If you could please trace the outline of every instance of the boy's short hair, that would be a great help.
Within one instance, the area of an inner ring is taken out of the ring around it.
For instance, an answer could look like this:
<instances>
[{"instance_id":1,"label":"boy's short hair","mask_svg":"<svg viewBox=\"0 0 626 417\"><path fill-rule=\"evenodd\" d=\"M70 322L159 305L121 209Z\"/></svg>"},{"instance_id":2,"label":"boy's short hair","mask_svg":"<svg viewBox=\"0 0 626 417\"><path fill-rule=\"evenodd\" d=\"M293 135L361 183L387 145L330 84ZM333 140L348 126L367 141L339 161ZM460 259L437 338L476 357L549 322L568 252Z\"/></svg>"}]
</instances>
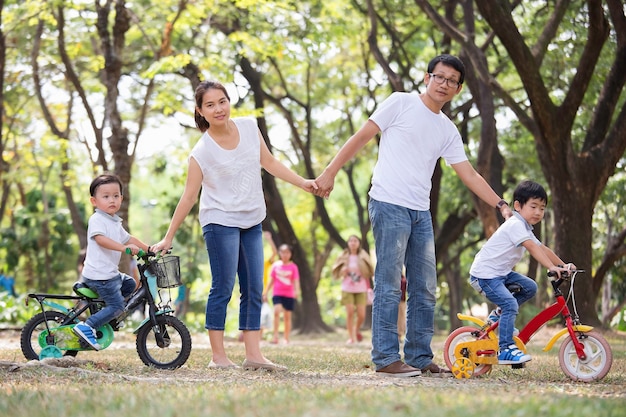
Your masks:
<instances>
[{"instance_id":1,"label":"boy's short hair","mask_svg":"<svg viewBox=\"0 0 626 417\"><path fill-rule=\"evenodd\" d=\"M113 174L106 173L98 176L93 180L89 188L90 192L90 196L94 197L98 187L105 184L116 183L120 186L120 194L124 195L123 194L123 186L121 181L118 176Z\"/></svg>"},{"instance_id":2,"label":"boy's short hair","mask_svg":"<svg viewBox=\"0 0 626 417\"><path fill-rule=\"evenodd\" d=\"M547 205L548 201L547 191L539 184L533 181L527 180L520 182L514 191L513 197L513 201L518 201L522 207L530 199L535 198L544 201Z\"/></svg>"},{"instance_id":3,"label":"boy's short hair","mask_svg":"<svg viewBox=\"0 0 626 417\"><path fill-rule=\"evenodd\" d=\"M446 54L439 55L431 60L428 65L427 70L428 73L433 73L435 66L439 63L452 67L460 73L459 84L463 84L465 76L465 68L463 63L458 57L451 55Z\"/></svg>"}]
</instances>

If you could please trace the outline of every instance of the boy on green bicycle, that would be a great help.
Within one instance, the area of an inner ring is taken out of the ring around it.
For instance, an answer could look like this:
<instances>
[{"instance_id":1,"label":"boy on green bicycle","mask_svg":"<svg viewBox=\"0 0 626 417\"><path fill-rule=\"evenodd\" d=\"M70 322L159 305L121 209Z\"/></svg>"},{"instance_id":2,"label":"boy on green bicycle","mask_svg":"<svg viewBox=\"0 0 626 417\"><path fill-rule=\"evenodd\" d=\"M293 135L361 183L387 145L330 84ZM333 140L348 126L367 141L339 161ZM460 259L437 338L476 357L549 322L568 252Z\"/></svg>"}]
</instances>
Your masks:
<instances>
[{"instance_id":1,"label":"boy on green bicycle","mask_svg":"<svg viewBox=\"0 0 626 417\"><path fill-rule=\"evenodd\" d=\"M104 308L92 315L84 322L79 322L73 329L74 333L96 350L101 350L96 335L96 329L112 320L123 312L125 299L133 292L137 285L135 279L119 271L118 267L121 257L121 253L128 249L135 256L140 249L149 252L149 246L128 233L123 227L121 218L116 214L119 210L123 199L121 180L116 175L104 174L95 178L90 185L90 200L95 210L89 220L87 233L88 241L84 265L82 271L82 280L91 289L96 292L105 303Z\"/></svg>"}]
</instances>

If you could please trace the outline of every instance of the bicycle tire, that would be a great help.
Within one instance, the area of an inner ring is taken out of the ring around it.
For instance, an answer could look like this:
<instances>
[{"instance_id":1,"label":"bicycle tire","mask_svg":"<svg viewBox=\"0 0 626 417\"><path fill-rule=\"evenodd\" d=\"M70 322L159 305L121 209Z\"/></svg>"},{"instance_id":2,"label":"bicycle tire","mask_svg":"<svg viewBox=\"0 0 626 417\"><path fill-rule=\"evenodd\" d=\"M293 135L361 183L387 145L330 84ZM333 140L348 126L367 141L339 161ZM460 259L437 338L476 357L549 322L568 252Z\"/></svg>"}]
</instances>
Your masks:
<instances>
[{"instance_id":1,"label":"bicycle tire","mask_svg":"<svg viewBox=\"0 0 626 417\"><path fill-rule=\"evenodd\" d=\"M477 331L476 327L468 326L464 326L456 329L448 336L444 344L443 352L444 360L448 368L452 370L457 359L462 359L455 356L455 348L460 343L478 340L472 333ZM480 364L476 363L472 373L472 377L480 376L490 371L493 365L485 364Z\"/></svg>"},{"instance_id":2,"label":"bicycle tire","mask_svg":"<svg viewBox=\"0 0 626 417\"><path fill-rule=\"evenodd\" d=\"M559 352L559 361L561 368L566 375L575 381L590 382L600 380L606 376L612 365L613 356L610 346L604 337L600 334L594 331L590 331L579 336L579 341L583 344L587 359L581 360L577 354L572 339L568 336L561 345Z\"/></svg>"},{"instance_id":3,"label":"bicycle tire","mask_svg":"<svg viewBox=\"0 0 626 417\"><path fill-rule=\"evenodd\" d=\"M181 367L187 360L191 352L192 344L190 333L184 323L174 316L165 314L156 317L158 330L164 335L165 345L161 346L158 345L154 328L149 321L138 331L136 342L137 353L144 364L148 366L152 366L159 369L175 369Z\"/></svg>"},{"instance_id":4,"label":"bicycle tire","mask_svg":"<svg viewBox=\"0 0 626 417\"><path fill-rule=\"evenodd\" d=\"M28 360L39 360L39 355L44 348L39 344L39 337L41 333L46 330L46 318L50 329L57 327L62 323L67 320L68 316L61 312L52 310L46 312L44 318L44 313L38 313L30 319L22 329L20 340L21 351ZM69 356L73 357L77 355L78 351L74 350L66 350L63 356Z\"/></svg>"}]
</instances>

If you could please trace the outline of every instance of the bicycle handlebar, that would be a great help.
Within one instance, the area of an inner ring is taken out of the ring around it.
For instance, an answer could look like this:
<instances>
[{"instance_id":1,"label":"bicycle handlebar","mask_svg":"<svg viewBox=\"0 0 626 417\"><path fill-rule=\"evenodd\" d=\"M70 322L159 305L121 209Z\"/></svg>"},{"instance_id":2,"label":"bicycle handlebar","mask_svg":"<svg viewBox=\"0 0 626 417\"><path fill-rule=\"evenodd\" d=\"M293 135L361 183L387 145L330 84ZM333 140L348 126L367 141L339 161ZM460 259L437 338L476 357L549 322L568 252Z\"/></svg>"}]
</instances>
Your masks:
<instances>
[{"instance_id":1,"label":"bicycle handlebar","mask_svg":"<svg viewBox=\"0 0 626 417\"><path fill-rule=\"evenodd\" d=\"M147 251L147 252L141 249L137 252L137 257L140 258L161 257L160 253L156 253L151 251ZM126 248L125 251L126 254L132 255L130 248ZM165 253L170 254L171 252L171 248Z\"/></svg>"},{"instance_id":2,"label":"bicycle handlebar","mask_svg":"<svg viewBox=\"0 0 626 417\"><path fill-rule=\"evenodd\" d=\"M560 277L563 279L566 279L576 275L576 274L585 272L585 270L576 269L578 270L568 271L561 271ZM559 275L556 272L548 271L547 276L550 277L554 277Z\"/></svg>"}]
</instances>

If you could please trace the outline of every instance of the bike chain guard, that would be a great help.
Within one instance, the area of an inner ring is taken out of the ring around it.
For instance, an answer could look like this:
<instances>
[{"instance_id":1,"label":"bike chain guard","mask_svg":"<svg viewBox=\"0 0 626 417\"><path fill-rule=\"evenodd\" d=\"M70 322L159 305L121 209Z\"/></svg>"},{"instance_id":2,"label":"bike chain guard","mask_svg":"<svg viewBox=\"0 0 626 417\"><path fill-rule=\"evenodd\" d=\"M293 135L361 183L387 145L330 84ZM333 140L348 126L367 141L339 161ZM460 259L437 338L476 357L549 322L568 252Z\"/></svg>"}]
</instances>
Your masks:
<instances>
[{"instance_id":1,"label":"bike chain guard","mask_svg":"<svg viewBox=\"0 0 626 417\"><path fill-rule=\"evenodd\" d=\"M75 351L94 350L89 346L82 343L80 339L73 331L74 324L56 327L51 330L54 345L50 344L48 339L50 336L45 328L39 335L38 340L39 344L42 348L41 356L47 348L50 348L46 354L50 354L54 355L54 349L61 351L71 350ZM97 338L102 350L110 345L114 338L113 330L109 323L98 328L97 333L101 333L101 336ZM57 357L62 357L62 355Z\"/></svg>"}]
</instances>

